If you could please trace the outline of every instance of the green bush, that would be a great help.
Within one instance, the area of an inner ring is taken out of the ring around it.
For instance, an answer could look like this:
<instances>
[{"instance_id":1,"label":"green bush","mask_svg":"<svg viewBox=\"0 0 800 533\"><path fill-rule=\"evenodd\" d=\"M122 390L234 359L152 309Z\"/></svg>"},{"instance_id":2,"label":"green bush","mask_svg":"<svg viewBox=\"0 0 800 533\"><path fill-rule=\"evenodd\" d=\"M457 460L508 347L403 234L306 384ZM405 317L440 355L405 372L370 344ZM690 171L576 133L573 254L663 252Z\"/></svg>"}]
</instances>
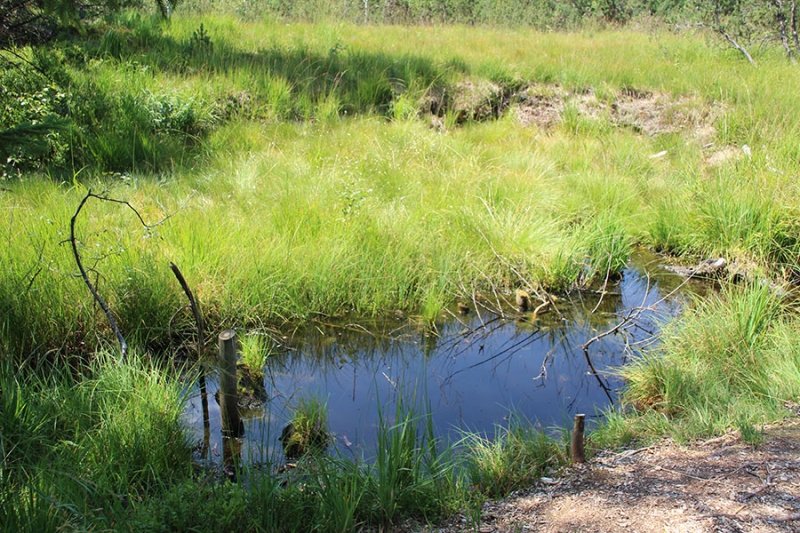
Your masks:
<instances>
[{"instance_id":1,"label":"green bush","mask_svg":"<svg viewBox=\"0 0 800 533\"><path fill-rule=\"evenodd\" d=\"M62 76L52 76L47 72L48 64L47 51L40 51L28 62L9 62L10 67L2 69L0 73L0 179L6 178L47 165L63 165L68 151L68 137L65 118L68 114L69 100L66 90L54 79Z\"/></svg>"}]
</instances>

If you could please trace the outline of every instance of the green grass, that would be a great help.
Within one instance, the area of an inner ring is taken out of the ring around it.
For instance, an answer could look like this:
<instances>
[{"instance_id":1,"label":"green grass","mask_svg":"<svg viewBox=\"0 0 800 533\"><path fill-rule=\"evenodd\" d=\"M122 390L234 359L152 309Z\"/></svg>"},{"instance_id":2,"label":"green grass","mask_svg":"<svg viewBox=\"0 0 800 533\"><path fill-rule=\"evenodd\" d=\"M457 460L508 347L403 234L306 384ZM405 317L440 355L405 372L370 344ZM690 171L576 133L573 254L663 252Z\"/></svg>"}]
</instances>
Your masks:
<instances>
[{"instance_id":1,"label":"green grass","mask_svg":"<svg viewBox=\"0 0 800 533\"><path fill-rule=\"evenodd\" d=\"M0 509L0 526L4 531L37 532L102 529L144 531L216 531L233 528L243 531L352 531L362 527L383 528L409 520L430 525L465 508L474 509L487 494L484 486L472 485L469 479L477 467L463 455L492 460L481 438L467 439L456 448L435 437L430 414L404 403L397 405L390 423L385 417L377 429L377 446L370 459L346 457L325 445L299 459L295 468L278 474L280 459L267 457L257 463L238 464L239 484L223 481L193 463L187 430L182 421L184 385L174 371L156 366L134 352L122 363L104 355L97 358L90 369L91 377L78 378L52 368L47 378L29 371L17 373L7 361L0 366L3 409L0 413L0 496L5 504ZM541 432L521 425L509 432L497 461L512 459L514 470L527 473L493 489L492 496L502 495L527 483L547 466L556 466L548 451L559 448ZM301 406L305 417L319 419L320 402L309 398Z\"/></svg>"},{"instance_id":2,"label":"green grass","mask_svg":"<svg viewBox=\"0 0 800 533\"><path fill-rule=\"evenodd\" d=\"M556 471L568 462L564 445L550 437L540 428L536 428L530 423L513 420L507 428L499 427L493 438L468 433L464 438L464 443L467 449L467 468L473 488L486 497L494 499L501 498L515 490L530 486L542 476Z\"/></svg>"},{"instance_id":3,"label":"green grass","mask_svg":"<svg viewBox=\"0 0 800 533\"><path fill-rule=\"evenodd\" d=\"M408 518L430 521L522 486L563 460L559 445L525 426L503 429L495 438L465 437L466 460L433 437L430 420L402 406L378 428L379 444L374 463L320 454L291 482L248 470L248 489L190 476L188 446L179 423L181 388L138 355L125 365L110 365L113 334L78 277L67 239L70 217L88 188L132 203L148 223L169 219L148 230L122 205L91 200L77 223L77 239L84 261L136 353L161 352L193 330L180 289L167 268L172 260L182 269L213 328L293 324L321 316L372 317L400 310L429 327L455 299L537 285L554 293L592 286L623 268L634 244L679 254L688 262L719 254L749 269L757 282L699 301L666 331L662 345L623 369L625 411L614 411L591 437L595 446L619 445L668 433L683 441L738 428L746 442L758 444L761 424L781 418L800 394L800 354L793 305L777 297L760 279L797 279L800 234L796 94L799 71L768 46L757 51L758 70L701 34L586 27L571 33L465 26L364 26L339 22L299 23L251 15L178 13L170 24L131 11L91 28L84 39L17 51L34 65L3 73L3 121L39 120L53 113L70 118L70 130L53 132L48 149L5 164L0 199L0 353L15 364L2 368L2 530L107 529L113 519L146 530L241 530L300 531L387 527ZM526 97L518 95L492 120L468 120L497 102L497 95L469 109L458 108L477 94L468 88L496 86L503 95L524 89L563 107L559 120L547 127L524 121ZM21 365L48 368L54 360L61 371L51 378L12 374ZM637 116L634 103L657 115L656 127ZM250 355L264 355L261 346L244 347Z\"/></svg>"},{"instance_id":4,"label":"green grass","mask_svg":"<svg viewBox=\"0 0 800 533\"><path fill-rule=\"evenodd\" d=\"M331 444L331 436L328 424L327 405L313 397L301 397L298 401L291 418L289 425L284 430L280 438L287 459L293 460L308 456L323 455Z\"/></svg>"},{"instance_id":5,"label":"green grass","mask_svg":"<svg viewBox=\"0 0 800 533\"><path fill-rule=\"evenodd\" d=\"M115 513L124 513L123 501L139 499L158 492L164 486L191 473L191 456L189 442L181 421L183 406L179 382L164 375L164 370L134 355L123 365L105 356L99 357L91 367L92 377L76 380L65 371L51 368L44 378L30 372L17 373L6 360L1 367L4 405L0 422L0 452L3 456L0 471L0 493L4 502L0 516L0 528L10 531L61 531L63 527L107 527Z\"/></svg>"},{"instance_id":6,"label":"green grass","mask_svg":"<svg viewBox=\"0 0 800 533\"><path fill-rule=\"evenodd\" d=\"M430 413L426 416L398 401L394 417L394 424L389 424L384 413L380 412L376 456L372 480L374 504L379 521L387 525L396 522L399 516L414 514L429 520L441 516L452 503L459 489L454 464L449 451L441 449L441 443L435 437Z\"/></svg>"},{"instance_id":7,"label":"green grass","mask_svg":"<svg viewBox=\"0 0 800 533\"><path fill-rule=\"evenodd\" d=\"M711 436L738 428L746 442L757 442L759 434L755 427L764 423L777 421L788 415L785 406L795 401L800 390L800 361L790 339L795 335L797 319L793 312L786 312L783 301L766 286L731 287L721 294L696 303L696 307L668 327L661 348L650 352L620 371L627 384L622 400L630 410L625 418L613 413L594 438L600 445L617 444L632 440L633 436L648 437L670 434L680 440Z\"/></svg>"},{"instance_id":8,"label":"green grass","mask_svg":"<svg viewBox=\"0 0 800 533\"><path fill-rule=\"evenodd\" d=\"M68 221L84 190L72 178L134 204L150 223L172 214L166 223L147 233L124 207L91 202L77 226L85 259L95 266L98 284L134 345L163 349L186 324L169 324L183 297L165 266L172 260L185 272L215 327L304 320L314 315L384 315L400 309L430 324L454 299L489 290L512 291L521 279L557 292L601 280L624 265L633 243L692 256L723 255L777 276L792 275L796 259L797 195L789 180L798 163L791 140L799 130L790 85L797 72L764 50L758 71L696 35L624 30L553 34L486 28L366 27L330 22L313 25L240 19L232 15L176 15L169 25L140 14L127 13L92 30L85 41L59 44L30 57L69 85L74 129L60 172L54 162L50 180L32 176L6 182L0 196L3 219L0 264L9 274L0 283L0 341L7 352L19 355L87 352L112 341L109 330L78 280L64 239ZM498 120L455 124L464 81L476 86L490 82L508 91L534 83L535 93L563 99L562 121L547 129L516 120L517 101ZM663 134L646 134L624 110L631 95L655 93ZM429 127L430 97L443 93L445 130ZM740 151L744 143L751 147L751 159Z\"/></svg>"},{"instance_id":9,"label":"green grass","mask_svg":"<svg viewBox=\"0 0 800 533\"><path fill-rule=\"evenodd\" d=\"M252 377L258 380L263 380L265 367L272 350L270 343L272 342L263 335L256 333L251 333L241 337L239 344L239 352L241 361L247 368Z\"/></svg>"}]
</instances>

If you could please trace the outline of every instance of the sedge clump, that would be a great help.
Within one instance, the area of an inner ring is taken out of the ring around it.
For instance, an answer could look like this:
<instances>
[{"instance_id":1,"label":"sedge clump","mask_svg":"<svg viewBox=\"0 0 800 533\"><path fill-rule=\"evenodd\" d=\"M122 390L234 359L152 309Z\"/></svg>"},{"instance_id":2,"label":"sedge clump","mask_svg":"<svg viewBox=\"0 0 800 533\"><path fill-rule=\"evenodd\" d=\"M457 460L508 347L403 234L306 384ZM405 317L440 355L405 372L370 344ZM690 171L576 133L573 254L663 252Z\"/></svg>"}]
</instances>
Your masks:
<instances>
[{"instance_id":1,"label":"sedge clump","mask_svg":"<svg viewBox=\"0 0 800 533\"><path fill-rule=\"evenodd\" d=\"M327 406L318 400L310 397L300 399L290 422L283 430L279 439L283 447L286 458L290 460L310 455L319 455L325 452L330 444L331 438L328 426Z\"/></svg>"}]
</instances>

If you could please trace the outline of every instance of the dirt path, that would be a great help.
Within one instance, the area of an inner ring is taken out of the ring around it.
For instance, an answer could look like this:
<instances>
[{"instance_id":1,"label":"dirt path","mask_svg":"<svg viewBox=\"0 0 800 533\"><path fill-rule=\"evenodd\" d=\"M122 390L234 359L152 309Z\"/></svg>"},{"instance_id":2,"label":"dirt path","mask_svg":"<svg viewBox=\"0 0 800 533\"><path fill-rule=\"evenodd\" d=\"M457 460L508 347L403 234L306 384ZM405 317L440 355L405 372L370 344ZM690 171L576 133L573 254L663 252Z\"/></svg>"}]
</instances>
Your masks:
<instances>
[{"instance_id":1,"label":"dirt path","mask_svg":"<svg viewBox=\"0 0 800 533\"><path fill-rule=\"evenodd\" d=\"M530 490L522 491L503 501L487 503L483 508L480 526L480 533L507 532L648 532L761 532L800 531L800 417L795 417L780 425L766 429L766 441L757 448L744 444L737 433L684 447L666 439L651 447L619 453L606 453L594 458L586 465L571 468L564 476L552 480L544 479ZM454 523L437 531L446 532L469 530L466 519L459 524Z\"/></svg>"}]
</instances>

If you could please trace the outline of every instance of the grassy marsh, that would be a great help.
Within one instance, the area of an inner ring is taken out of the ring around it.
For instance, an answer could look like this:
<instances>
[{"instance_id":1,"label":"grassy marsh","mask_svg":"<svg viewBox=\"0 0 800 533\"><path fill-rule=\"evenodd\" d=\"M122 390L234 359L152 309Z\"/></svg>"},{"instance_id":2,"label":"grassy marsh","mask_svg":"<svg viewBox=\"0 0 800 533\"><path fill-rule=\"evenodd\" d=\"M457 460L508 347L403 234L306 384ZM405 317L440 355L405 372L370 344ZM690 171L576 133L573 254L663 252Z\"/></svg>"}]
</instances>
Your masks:
<instances>
[{"instance_id":1,"label":"grassy marsh","mask_svg":"<svg viewBox=\"0 0 800 533\"><path fill-rule=\"evenodd\" d=\"M467 438L472 464L459 471L448 447L436 442L416 414L397 411L397 423L381 428L381 449L375 466L328 459L310 468L306 490L254 471L248 488L190 477L189 447L180 426L180 388L148 363L135 360L117 368L96 352L114 339L79 278L66 241L70 217L88 188L132 203L149 224L170 217L154 228L144 228L129 209L93 200L78 223L80 250L133 347L161 351L192 328L176 314L184 300L167 267L171 260L180 266L215 328L298 321L317 316L375 316L400 310L430 324L457 298L494 290L511 300L515 288L561 291L589 285L622 268L635 243L687 258L725 255L759 279L796 282L800 196L797 187L800 121L796 108L797 70L772 49L759 50L757 70L701 33L591 29L565 34L491 28L368 26L331 22L312 24L240 19L232 15L175 15L170 25L133 12L93 29L84 43L59 43L47 51L19 50L36 65L48 68L59 91L54 106L68 103L76 123L54 148L47 172L4 176L0 196L0 351L19 364L66 358L92 377L25 381L3 366L2 491L4 529L39 531L107 527L113 517L152 530L229 527L245 519L250 531L352 530L364 525L384 526L409 517L426 520L469 506L485 496L498 496L531 479L514 468L530 460L532 470L563 459L553 441L521 427L492 440ZM758 424L781 417L800 392L797 321L790 305L756 283L701 302L666 332L663 346L626 368L628 413L614 412L592 437L598 445L612 445L645 435L669 433L684 439L738 428L756 442ZM502 112L486 121L459 106L474 97L484 106L479 87L499 87ZM108 457L119 458L112 470L104 467Z\"/></svg>"},{"instance_id":2,"label":"grassy marsh","mask_svg":"<svg viewBox=\"0 0 800 533\"><path fill-rule=\"evenodd\" d=\"M0 367L4 400L0 428L0 495L5 503L0 510L0 527L7 531L34 532L102 529L112 531L214 531L233 528L243 531L352 531L364 528L388 528L408 519L430 524L461 509L475 508L489 492L469 490L466 468L476 475L490 464L515 470L511 455L485 450L464 464L453 446L433 437L430 417L415 407L397 406L393 422L386 421L377 430L379 444L374 461L345 457L337 452L326 453L328 435L315 451L297 459L295 469L277 470L282 458L266 457L256 463L235 465L240 484L224 480L192 464L192 447L181 419L184 391L174 372L153 365L134 352L124 364L102 355L92 364L93 377L76 381L67 373L52 373L46 380L29 373L16 374L9 363ZM514 446L524 448L530 457L556 467L561 459L556 446L541 434L517 435ZM319 417L320 404L311 398L298 408ZM509 491L523 486L527 479L505 480L501 490Z\"/></svg>"},{"instance_id":3,"label":"grassy marsh","mask_svg":"<svg viewBox=\"0 0 800 533\"><path fill-rule=\"evenodd\" d=\"M64 65L76 88L100 88L120 113L130 108L147 116L112 116L106 126L139 128L136 133L84 127L70 157L88 166L67 181L31 178L7 181L0 202L6 214L5 249L0 261L11 275L2 280L4 345L13 354L47 349L106 338L83 287L74 279L68 247L61 245L70 215L87 186L129 201L151 222L173 216L150 233L117 206L94 205L79 225L79 237L126 332L144 344L165 345L168 319L180 303L179 291L162 265L174 260L194 285L216 324L303 319L313 315L379 315L400 309L432 322L453 299L480 290L538 284L555 291L595 280L622 266L633 242L676 253L730 256L781 276L791 271L796 248L797 198L787 181L796 165L790 78L797 74L777 57L765 56L758 71L696 36L618 31L546 35L527 30L288 24L243 22L231 16L176 16L169 26L140 15L125 15L81 53L90 70ZM515 98L498 121L455 123L458 102L443 112L444 129L430 127L425 103L440 90L453 93L484 82L506 87L531 85L533 94L564 106L551 126L523 121L526 100ZM77 312L55 319L36 310L59 308L62 301L74 302ZM87 135L101 135L115 163L106 162ZM199 25L213 46L201 53L195 48ZM140 145L167 152L139 153ZM163 136L185 140L173 147ZM129 169L105 176L99 170ZM642 121L655 114L655 126Z\"/></svg>"}]
</instances>

